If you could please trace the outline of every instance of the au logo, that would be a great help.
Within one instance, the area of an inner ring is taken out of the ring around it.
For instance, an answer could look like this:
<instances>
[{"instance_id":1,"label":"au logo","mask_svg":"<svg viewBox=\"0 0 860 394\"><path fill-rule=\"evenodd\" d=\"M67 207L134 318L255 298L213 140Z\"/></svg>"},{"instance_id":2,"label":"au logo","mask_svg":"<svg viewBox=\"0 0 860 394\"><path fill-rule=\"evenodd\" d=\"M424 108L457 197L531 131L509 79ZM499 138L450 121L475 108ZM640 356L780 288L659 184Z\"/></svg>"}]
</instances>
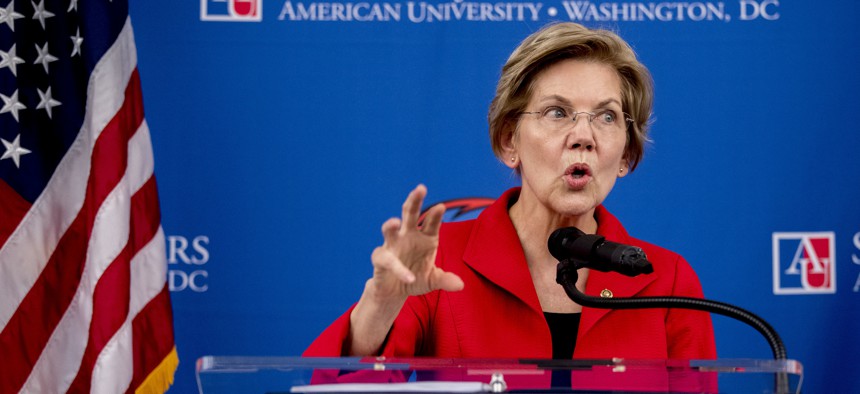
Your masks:
<instances>
[{"instance_id":1,"label":"au logo","mask_svg":"<svg viewBox=\"0 0 860 394\"><path fill-rule=\"evenodd\" d=\"M834 232L789 232L781 233L773 233L773 294L831 294L836 292Z\"/></svg>"},{"instance_id":2,"label":"au logo","mask_svg":"<svg viewBox=\"0 0 860 394\"><path fill-rule=\"evenodd\" d=\"M203 21L227 21L250 22L258 22L262 20L262 0L201 0L201 10L200 19Z\"/></svg>"}]
</instances>

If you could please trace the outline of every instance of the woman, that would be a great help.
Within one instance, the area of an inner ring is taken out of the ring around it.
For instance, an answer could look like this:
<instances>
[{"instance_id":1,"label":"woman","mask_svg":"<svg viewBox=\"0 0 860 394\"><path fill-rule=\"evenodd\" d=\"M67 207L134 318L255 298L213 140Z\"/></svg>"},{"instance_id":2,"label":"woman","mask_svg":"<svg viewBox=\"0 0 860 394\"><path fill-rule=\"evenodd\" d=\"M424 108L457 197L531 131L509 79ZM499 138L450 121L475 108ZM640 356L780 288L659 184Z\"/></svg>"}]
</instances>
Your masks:
<instances>
[{"instance_id":1,"label":"woman","mask_svg":"<svg viewBox=\"0 0 860 394\"><path fill-rule=\"evenodd\" d=\"M358 303L324 332L304 354L311 356L371 355L453 357L611 358L688 359L714 358L716 354L710 316L703 312L672 309L621 310L615 311L584 308L570 300L555 280L557 261L549 253L546 240L555 229L570 226L605 236L608 240L641 247L654 265L654 274L632 277L581 269L576 287L590 295L622 297L667 295L702 297L701 287L693 270L680 255L630 237L617 219L601 205L618 179L634 170L642 155L653 101L649 71L639 63L629 45L613 33L570 23L553 24L529 36L511 55L503 69L489 113L490 135L494 152L501 161L521 175L522 187L509 190L472 221L440 224L444 209L440 204L429 209L422 227L417 227L420 208L427 192L421 184L407 196L400 219L390 219L381 226L385 242L372 253L373 272Z\"/></svg>"}]
</instances>

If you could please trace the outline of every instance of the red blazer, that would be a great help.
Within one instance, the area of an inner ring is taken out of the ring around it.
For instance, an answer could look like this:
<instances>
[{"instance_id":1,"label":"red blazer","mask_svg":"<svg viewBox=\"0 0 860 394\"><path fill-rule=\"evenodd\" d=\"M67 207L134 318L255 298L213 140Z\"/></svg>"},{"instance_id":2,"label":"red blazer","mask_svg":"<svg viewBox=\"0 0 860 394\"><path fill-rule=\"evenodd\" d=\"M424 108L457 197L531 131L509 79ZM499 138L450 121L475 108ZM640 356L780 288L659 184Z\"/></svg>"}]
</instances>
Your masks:
<instances>
[{"instance_id":1,"label":"red blazer","mask_svg":"<svg viewBox=\"0 0 860 394\"><path fill-rule=\"evenodd\" d=\"M519 239L508 214L509 201L518 195L519 188L508 191L474 220L442 224L436 263L443 269L457 274L465 283L465 288L458 292L437 291L409 298L397 318L381 351L381 355L392 357L424 356L446 358L552 358L551 335L535 291ZM611 310L583 308L574 358L711 359L717 357L710 315L704 312L676 309ZM598 224L597 233L612 241L642 247L654 267L654 273L631 278L619 274L590 271L585 293L596 296L607 288L617 297L673 295L702 298L701 286L693 270L680 255L629 236L618 220L600 205L595 214ZM349 331L349 310L329 327L306 349L305 356L343 356L343 343Z\"/></svg>"}]
</instances>

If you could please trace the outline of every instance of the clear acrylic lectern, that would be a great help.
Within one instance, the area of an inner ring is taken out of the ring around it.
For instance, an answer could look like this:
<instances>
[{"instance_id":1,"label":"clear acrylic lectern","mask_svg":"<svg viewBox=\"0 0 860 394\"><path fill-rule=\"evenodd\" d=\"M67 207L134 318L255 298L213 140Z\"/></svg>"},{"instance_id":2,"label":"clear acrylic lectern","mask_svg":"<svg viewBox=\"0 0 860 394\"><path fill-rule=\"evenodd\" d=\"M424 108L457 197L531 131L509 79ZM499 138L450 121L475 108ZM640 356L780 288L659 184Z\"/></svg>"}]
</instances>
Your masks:
<instances>
[{"instance_id":1,"label":"clear acrylic lectern","mask_svg":"<svg viewBox=\"0 0 860 394\"><path fill-rule=\"evenodd\" d=\"M496 359L375 358L371 357L320 358L283 357L205 356L197 360L196 373L200 394L231 393L258 393L429 392L440 393L463 392L584 392L679 393L799 393L803 375L802 364L793 360L725 359L721 360L630 360L626 359L594 360Z\"/></svg>"}]
</instances>

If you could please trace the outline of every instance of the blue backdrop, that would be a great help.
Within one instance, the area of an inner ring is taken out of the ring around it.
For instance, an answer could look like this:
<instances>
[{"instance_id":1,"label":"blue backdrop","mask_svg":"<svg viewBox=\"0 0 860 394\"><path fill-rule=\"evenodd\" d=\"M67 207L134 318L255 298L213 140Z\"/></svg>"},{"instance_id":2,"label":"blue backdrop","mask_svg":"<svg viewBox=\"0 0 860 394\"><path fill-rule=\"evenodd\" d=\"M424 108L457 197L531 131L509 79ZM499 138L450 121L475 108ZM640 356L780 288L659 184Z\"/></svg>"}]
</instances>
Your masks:
<instances>
[{"instance_id":1,"label":"blue backdrop","mask_svg":"<svg viewBox=\"0 0 860 394\"><path fill-rule=\"evenodd\" d=\"M512 49L526 36L552 20L571 20L616 31L629 41L653 74L656 89L653 141L636 173L619 181L606 203L633 235L682 253L698 272L707 296L751 309L772 323L786 342L789 356L804 363L806 392L860 392L856 367L860 362L860 203L860 128L857 117L860 104L859 4L849 0L818 2L772 0L686 3L575 1L488 3L456 1L318 2L299 0L175 1L131 1L147 118L152 134L169 257L177 345L181 362L173 392L195 393L194 360L203 355L299 355L313 338L358 298L371 271L369 253L381 240L379 225L397 213L404 197L419 181L429 187L429 203L471 196L496 197L519 180L493 157L487 137L486 113L500 69ZM752 328L719 316L714 319L721 358L769 358L768 345Z\"/></svg>"}]
</instances>

